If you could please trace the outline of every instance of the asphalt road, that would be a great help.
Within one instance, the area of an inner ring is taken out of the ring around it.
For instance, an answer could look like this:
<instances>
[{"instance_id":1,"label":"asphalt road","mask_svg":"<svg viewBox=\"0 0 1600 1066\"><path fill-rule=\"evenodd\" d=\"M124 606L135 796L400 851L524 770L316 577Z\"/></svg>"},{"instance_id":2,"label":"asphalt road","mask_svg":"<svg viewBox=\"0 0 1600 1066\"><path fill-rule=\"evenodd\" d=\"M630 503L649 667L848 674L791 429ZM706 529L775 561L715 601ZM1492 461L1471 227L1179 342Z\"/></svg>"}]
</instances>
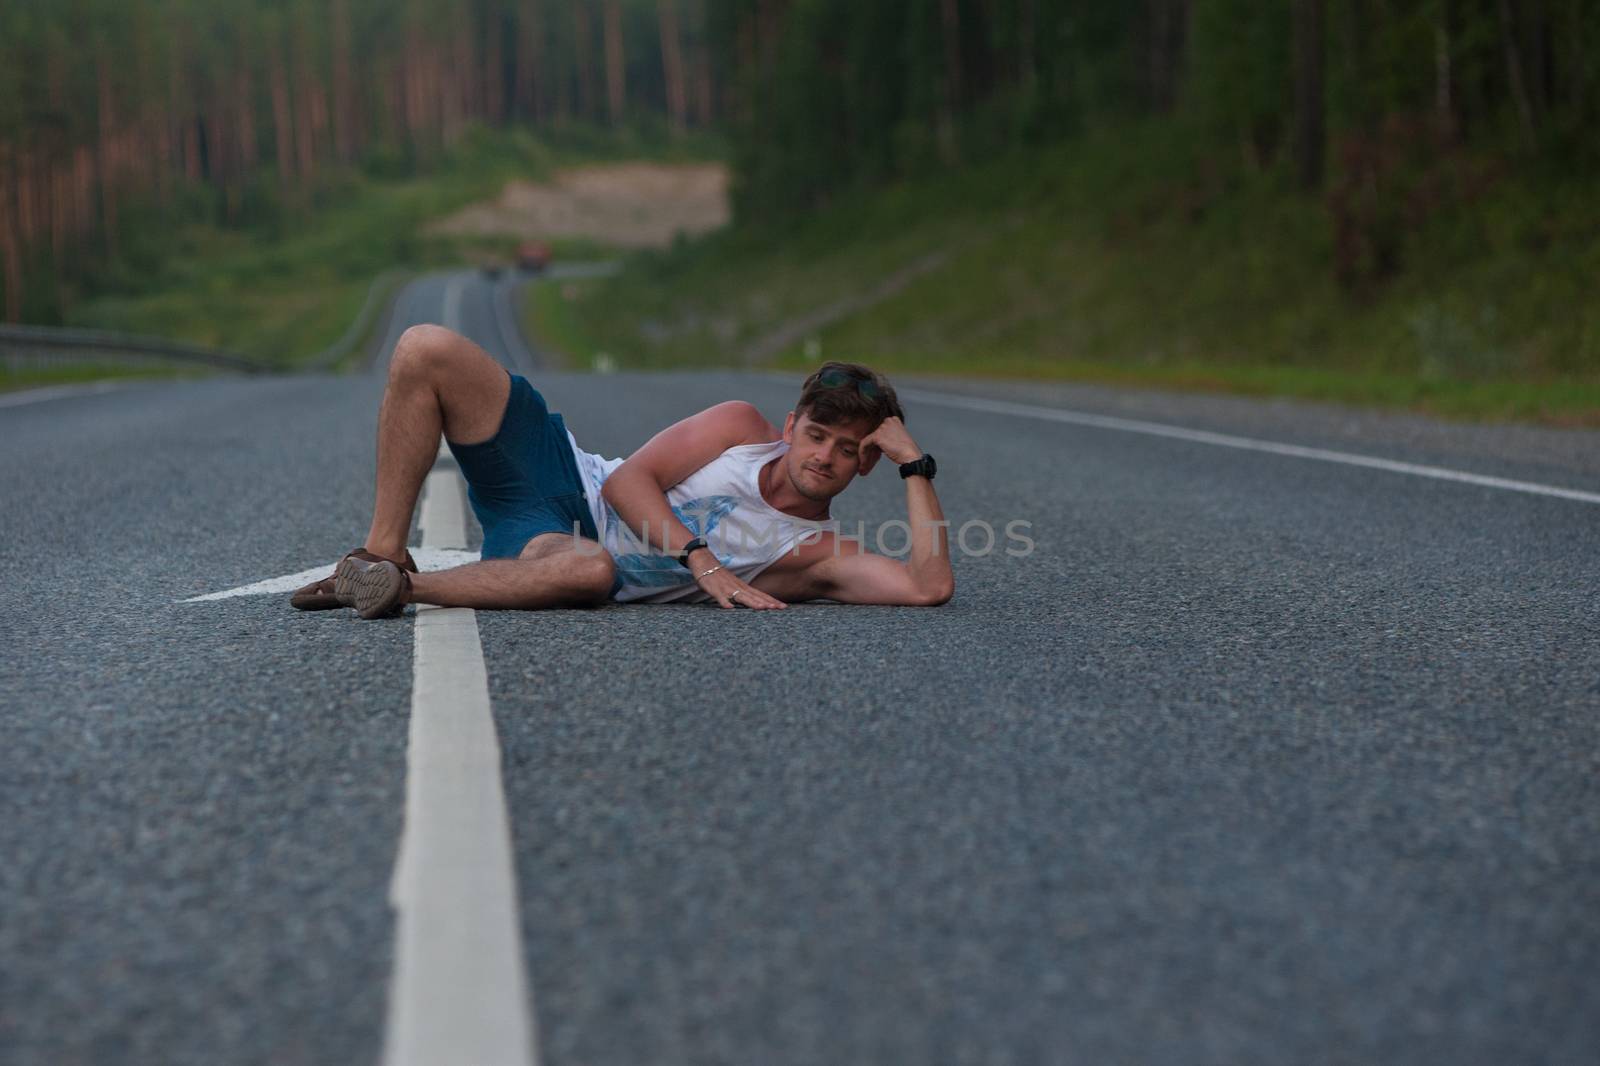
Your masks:
<instances>
[{"instance_id":1,"label":"asphalt road","mask_svg":"<svg viewBox=\"0 0 1600 1066\"><path fill-rule=\"evenodd\" d=\"M1026 521L1031 553L956 553L957 597L933 610L810 604L767 613L678 605L477 614L504 763L533 1015L544 1063L1586 1063L1600 1055L1600 505L923 401L907 400L910 431L940 461L939 495L953 523ZM359 1063L379 1060L393 950L387 891L401 825L413 623L290 611L283 595L178 601L333 561L366 531L380 375L154 383L1 408L0 1063ZM1094 411L1586 490L1600 491L1600 433L1470 427L1280 403L926 380L901 387ZM780 425L798 382L769 374L554 374L506 328L491 285L466 274L423 279L398 300L395 322L450 321L539 386L588 450L623 456L670 421L726 398L750 398ZM872 527L902 514L902 487L885 468L841 496L835 516Z\"/></svg>"}]
</instances>

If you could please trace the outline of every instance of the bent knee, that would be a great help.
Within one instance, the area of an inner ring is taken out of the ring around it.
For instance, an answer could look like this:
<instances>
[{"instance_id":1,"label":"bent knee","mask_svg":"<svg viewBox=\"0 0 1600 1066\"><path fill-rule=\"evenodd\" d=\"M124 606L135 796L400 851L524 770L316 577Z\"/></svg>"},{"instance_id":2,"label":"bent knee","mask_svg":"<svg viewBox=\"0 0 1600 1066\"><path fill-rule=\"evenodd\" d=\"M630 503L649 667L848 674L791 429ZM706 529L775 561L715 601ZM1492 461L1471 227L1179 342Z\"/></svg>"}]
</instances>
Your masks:
<instances>
[{"instance_id":1,"label":"bent knee","mask_svg":"<svg viewBox=\"0 0 1600 1066\"><path fill-rule=\"evenodd\" d=\"M584 593L594 598L595 602L605 602L609 600L616 573L616 565L610 553L596 544L597 551L586 552L579 550L571 553L572 558L568 561L572 575L581 587Z\"/></svg>"},{"instance_id":2,"label":"bent knee","mask_svg":"<svg viewBox=\"0 0 1600 1066\"><path fill-rule=\"evenodd\" d=\"M434 378L444 371L459 353L462 335L437 324L417 324L404 329L397 342L390 361L390 376Z\"/></svg>"}]
</instances>

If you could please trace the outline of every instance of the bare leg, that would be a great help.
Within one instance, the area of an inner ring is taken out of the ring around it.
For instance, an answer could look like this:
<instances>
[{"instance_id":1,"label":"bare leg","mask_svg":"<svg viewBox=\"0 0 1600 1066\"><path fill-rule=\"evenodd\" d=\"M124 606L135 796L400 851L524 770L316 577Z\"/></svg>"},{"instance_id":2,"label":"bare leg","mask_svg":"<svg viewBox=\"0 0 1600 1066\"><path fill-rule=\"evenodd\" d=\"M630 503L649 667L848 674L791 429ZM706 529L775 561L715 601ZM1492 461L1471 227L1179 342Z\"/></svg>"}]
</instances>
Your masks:
<instances>
[{"instance_id":1,"label":"bare leg","mask_svg":"<svg viewBox=\"0 0 1600 1066\"><path fill-rule=\"evenodd\" d=\"M486 560L445 570L411 575L412 590L408 602L485 609L531 609L568 606L585 606L607 602L615 570L611 555L597 542L560 533L546 533L532 539L519 558Z\"/></svg>"},{"instance_id":2,"label":"bare leg","mask_svg":"<svg viewBox=\"0 0 1600 1066\"><path fill-rule=\"evenodd\" d=\"M391 359L388 382L379 414L375 508L365 546L369 551L398 562L403 557L418 496L437 454L442 432L456 443L477 443L494 437L504 413L510 392L510 378L505 370L473 342L443 327L427 325L408 328L399 339Z\"/></svg>"}]
</instances>

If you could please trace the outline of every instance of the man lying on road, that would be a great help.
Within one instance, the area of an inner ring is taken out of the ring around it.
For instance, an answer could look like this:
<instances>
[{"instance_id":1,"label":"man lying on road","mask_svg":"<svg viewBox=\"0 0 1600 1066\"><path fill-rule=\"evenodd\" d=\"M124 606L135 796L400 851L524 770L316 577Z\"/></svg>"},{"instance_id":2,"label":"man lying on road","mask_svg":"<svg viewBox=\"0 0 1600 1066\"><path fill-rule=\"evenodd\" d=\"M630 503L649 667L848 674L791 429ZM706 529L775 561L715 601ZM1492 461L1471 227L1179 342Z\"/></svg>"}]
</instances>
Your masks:
<instances>
[{"instance_id":1,"label":"man lying on road","mask_svg":"<svg viewBox=\"0 0 1600 1066\"><path fill-rule=\"evenodd\" d=\"M751 403L722 402L664 429L625 461L586 453L526 378L510 374L472 341L439 326L415 326L404 332L393 354L379 417L375 511L365 545L342 558L333 575L294 592L291 605L307 611L354 606L363 618L394 617L407 602L486 609L567 607L615 602L706 602L764 610L821 597L848 603L938 605L952 597L953 580L944 521L933 486L934 462L909 437L894 390L880 374L852 363L828 363L809 377L780 434ZM470 504L483 529L482 562L420 574L406 548L415 503L437 454L441 432L468 483ZM911 545L907 561L866 553L859 538L841 536L828 505L856 476L869 473L883 454L898 465L906 486Z\"/></svg>"}]
</instances>

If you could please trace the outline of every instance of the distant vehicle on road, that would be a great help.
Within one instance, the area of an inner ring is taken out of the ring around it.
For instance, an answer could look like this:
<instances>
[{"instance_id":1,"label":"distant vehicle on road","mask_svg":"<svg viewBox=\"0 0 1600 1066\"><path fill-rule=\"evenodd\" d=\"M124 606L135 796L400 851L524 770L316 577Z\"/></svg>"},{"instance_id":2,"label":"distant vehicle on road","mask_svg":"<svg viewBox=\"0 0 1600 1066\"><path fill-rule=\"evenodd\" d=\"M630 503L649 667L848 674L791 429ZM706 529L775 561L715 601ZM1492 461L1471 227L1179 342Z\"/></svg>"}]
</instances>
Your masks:
<instances>
[{"instance_id":1,"label":"distant vehicle on road","mask_svg":"<svg viewBox=\"0 0 1600 1066\"><path fill-rule=\"evenodd\" d=\"M500 278L504 270L504 264L497 262L489 262L481 266L480 270L483 276L490 280L496 280Z\"/></svg>"},{"instance_id":2,"label":"distant vehicle on road","mask_svg":"<svg viewBox=\"0 0 1600 1066\"><path fill-rule=\"evenodd\" d=\"M519 244L516 253L517 267L525 273L541 273L549 264L551 257L551 251L548 245L541 241L531 240Z\"/></svg>"}]
</instances>

